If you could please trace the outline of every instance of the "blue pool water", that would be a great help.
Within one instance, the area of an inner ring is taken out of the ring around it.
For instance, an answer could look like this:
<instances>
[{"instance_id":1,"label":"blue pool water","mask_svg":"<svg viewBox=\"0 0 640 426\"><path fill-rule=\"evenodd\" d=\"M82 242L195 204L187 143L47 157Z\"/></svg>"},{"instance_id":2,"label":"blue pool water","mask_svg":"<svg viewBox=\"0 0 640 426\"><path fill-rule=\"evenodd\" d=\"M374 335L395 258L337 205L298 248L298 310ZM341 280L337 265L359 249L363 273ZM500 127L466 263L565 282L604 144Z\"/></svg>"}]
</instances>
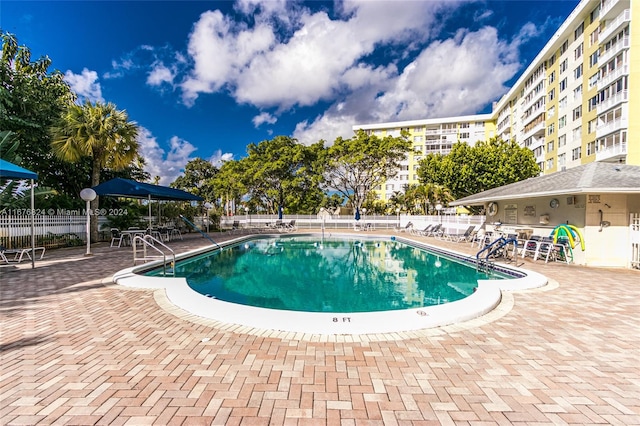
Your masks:
<instances>
[{"instance_id":1,"label":"blue pool water","mask_svg":"<svg viewBox=\"0 0 640 426\"><path fill-rule=\"evenodd\" d=\"M186 278L189 286L199 293L228 302L274 309L313 312L366 312L396 310L432 306L462 299L473 293L479 279L500 279L505 277L494 273L490 276L458 261L392 240L356 239L323 239L305 236L261 238L243 242L217 251L180 261L175 266L175 276ZM160 272L149 272L152 276Z\"/></svg>"}]
</instances>

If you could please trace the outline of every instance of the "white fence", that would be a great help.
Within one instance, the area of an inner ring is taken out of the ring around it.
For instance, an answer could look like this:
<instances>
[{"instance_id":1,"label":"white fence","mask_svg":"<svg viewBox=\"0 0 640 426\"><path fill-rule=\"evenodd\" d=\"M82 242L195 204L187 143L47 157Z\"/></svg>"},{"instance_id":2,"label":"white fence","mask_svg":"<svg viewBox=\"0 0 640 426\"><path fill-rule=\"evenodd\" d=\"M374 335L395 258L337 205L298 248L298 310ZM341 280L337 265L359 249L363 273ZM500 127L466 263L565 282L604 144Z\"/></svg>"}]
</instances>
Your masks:
<instances>
[{"instance_id":1,"label":"white fence","mask_svg":"<svg viewBox=\"0 0 640 426\"><path fill-rule=\"evenodd\" d=\"M284 215L282 221L287 224L294 220L298 229L317 229L323 227L330 229L345 229L366 225L374 229L388 229L405 228L410 221L415 229L424 229L428 224L441 223L447 232L454 232L458 230L464 230L471 225L480 226L485 220L485 216L453 215L428 216L398 215L362 215L359 221L355 220L353 216L328 215L324 217L317 215ZM277 215L248 215L225 216L221 217L221 229L229 229L236 225L241 228L262 227L275 223L278 219Z\"/></svg>"},{"instance_id":2,"label":"white fence","mask_svg":"<svg viewBox=\"0 0 640 426\"><path fill-rule=\"evenodd\" d=\"M75 245L81 245L83 241L86 241L86 216L80 215L36 215L34 218L34 231L37 246L43 246L48 248ZM31 246L31 216L27 214L21 215L14 215L0 214L0 244L8 248L22 248Z\"/></svg>"},{"instance_id":3,"label":"white fence","mask_svg":"<svg viewBox=\"0 0 640 426\"><path fill-rule=\"evenodd\" d=\"M357 225L362 227L366 225L372 229L389 229L406 228L410 221L415 229L424 229L428 224L441 223L447 232L463 231L470 225L480 226L485 220L485 216L460 216L456 215L422 216L400 215L362 215L358 222L351 216L327 215L323 217L319 215L284 215L282 221L286 224L294 220L298 229L318 229L324 226L327 229L352 229ZM73 245L82 245L86 240L86 215L35 215L35 233L36 245L49 248ZM8 248L22 248L31 246L31 217L27 215L14 215L0 214L0 244ZM248 215L225 216L221 218L220 225L222 229L230 229L235 225L241 228L254 228L265 227L276 222L278 215ZM206 230L206 223L202 217L197 217L192 220L201 229ZM105 223L106 218L99 216L98 220L99 224Z\"/></svg>"}]
</instances>

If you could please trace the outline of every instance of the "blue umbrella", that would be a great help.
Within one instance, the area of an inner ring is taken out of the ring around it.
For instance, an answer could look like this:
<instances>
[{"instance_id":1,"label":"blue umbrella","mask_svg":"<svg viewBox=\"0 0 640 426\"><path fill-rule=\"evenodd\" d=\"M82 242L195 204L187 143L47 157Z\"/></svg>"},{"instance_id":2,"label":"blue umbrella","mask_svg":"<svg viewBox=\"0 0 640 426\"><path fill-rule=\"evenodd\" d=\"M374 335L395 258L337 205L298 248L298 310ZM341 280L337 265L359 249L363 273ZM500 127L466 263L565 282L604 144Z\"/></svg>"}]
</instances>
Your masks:
<instances>
[{"instance_id":1,"label":"blue umbrella","mask_svg":"<svg viewBox=\"0 0 640 426\"><path fill-rule=\"evenodd\" d=\"M357 221L360 220L360 213L359 208L356 208L355 216L355 220Z\"/></svg>"},{"instance_id":2,"label":"blue umbrella","mask_svg":"<svg viewBox=\"0 0 640 426\"><path fill-rule=\"evenodd\" d=\"M278 219L281 220L282 220L283 216L283 208L281 205L278 210Z\"/></svg>"}]
</instances>

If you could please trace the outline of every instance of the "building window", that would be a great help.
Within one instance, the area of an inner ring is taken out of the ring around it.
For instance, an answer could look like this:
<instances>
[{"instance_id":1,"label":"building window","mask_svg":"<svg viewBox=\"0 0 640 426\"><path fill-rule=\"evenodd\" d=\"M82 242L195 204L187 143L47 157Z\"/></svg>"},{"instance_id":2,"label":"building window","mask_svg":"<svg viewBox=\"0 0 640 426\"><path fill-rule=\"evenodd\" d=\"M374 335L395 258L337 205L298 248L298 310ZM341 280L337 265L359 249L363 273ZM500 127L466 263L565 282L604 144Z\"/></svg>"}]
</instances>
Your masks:
<instances>
[{"instance_id":1,"label":"building window","mask_svg":"<svg viewBox=\"0 0 640 426\"><path fill-rule=\"evenodd\" d=\"M469 137L469 132L464 132L460 133L460 139L468 139Z\"/></svg>"},{"instance_id":2,"label":"building window","mask_svg":"<svg viewBox=\"0 0 640 426\"><path fill-rule=\"evenodd\" d=\"M577 41L583 33L584 31L584 22L582 22L574 31L574 40L576 40Z\"/></svg>"},{"instance_id":3,"label":"building window","mask_svg":"<svg viewBox=\"0 0 640 426\"><path fill-rule=\"evenodd\" d=\"M550 101L552 101L555 97L555 88L553 89L551 89L548 94L549 100Z\"/></svg>"},{"instance_id":4,"label":"building window","mask_svg":"<svg viewBox=\"0 0 640 426\"><path fill-rule=\"evenodd\" d=\"M555 128L554 123L552 123L548 126L547 131L547 135L551 135L555 132Z\"/></svg>"},{"instance_id":5,"label":"building window","mask_svg":"<svg viewBox=\"0 0 640 426\"><path fill-rule=\"evenodd\" d=\"M590 16L590 22L592 23L596 21L598 19L600 11L600 4L599 4L591 11Z\"/></svg>"},{"instance_id":6,"label":"building window","mask_svg":"<svg viewBox=\"0 0 640 426\"><path fill-rule=\"evenodd\" d=\"M555 80L555 71L551 72L548 79L548 83L550 84L554 82Z\"/></svg>"},{"instance_id":7,"label":"building window","mask_svg":"<svg viewBox=\"0 0 640 426\"><path fill-rule=\"evenodd\" d=\"M581 44L574 50L574 57L576 60L582 57L583 51L583 43L579 43Z\"/></svg>"},{"instance_id":8,"label":"building window","mask_svg":"<svg viewBox=\"0 0 640 426\"><path fill-rule=\"evenodd\" d=\"M599 80L600 76L600 74L598 73L596 73L590 77L588 82L589 86L589 90L590 89L596 85Z\"/></svg>"},{"instance_id":9,"label":"building window","mask_svg":"<svg viewBox=\"0 0 640 426\"><path fill-rule=\"evenodd\" d=\"M547 153L553 152L554 150L554 141L551 141L547 143Z\"/></svg>"},{"instance_id":10,"label":"building window","mask_svg":"<svg viewBox=\"0 0 640 426\"><path fill-rule=\"evenodd\" d=\"M563 44L561 45L560 49L560 53L561 55L567 51L568 47L568 40L565 40Z\"/></svg>"},{"instance_id":11,"label":"building window","mask_svg":"<svg viewBox=\"0 0 640 426\"><path fill-rule=\"evenodd\" d=\"M581 135L582 129L581 131L581 126L579 126L572 130L573 134L572 135L574 141L578 141L581 140Z\"/></svg>"},{"instance_id":12,"label":"building window","mask_svg":"<svg viewBox=\"0 0 640 426\"><path fill-rule=\"evenodd\" d=\"M596 108L599 102L599 96L597 95L591 98L590 98L588 102L589 106L588 110L590 111Z\"/></svg>"},{"instance_id":13,"label":"building window","mask_svg":"<svg viewBox=\"0 0 640 426\"><path fill-rule=\"evenodd\" d=\"M542 146L540 147L539 147L534 150L533 151L534 156L537 157L541 157L544 152L544 150Z\"/></svg>"},{"instance_id":14,"label":"building window","mask_svg":"<svg viewBox=\"0 0 640 426\"><path fill-rule=\"evenodd\" d=\"M579 79L582 75L583 66L581 63L574 71L574 77L575 79Z\"/></svg>"},{"instance_id":15,"label":"building window","mask_svg":"<svg viewBox=\"0 0 640 426\"><path fill-rule=\"evenodd\" d=\"M560 92L564 91L567 87L567 78L562 79L559 84L560 90L559 88Z\"/></svg>"},{"instance_id":16,"label":"building window","mask_svg":"<svg viewBox=\"0 0 640 426\"><path fill-rule=\"evenodd\" d=\"M567 107L567 98L566 96L561 99L560 98L559 105L559 109L561 110Z\"/></svg>"},{"instance_id":17,"label":"building window","mask_svg":"<svg viewBox=\"0 0 640 426\"><path fill-rule=\"evenodd\" d=\"M596 142L594 141L587 144L587 155L594 155L596 151Z\"/></svg>"},{"instance_id":18,"label":"building window","mask_svg":"<svg viewBox=\"0 0 640 426\"><path fill-rule=\"evenodd\" d=\"M588 133L592 133L596 131L597 121L598 120L594 119L588 122Z\"/></svg>"},{"instance_id":19,"label":"building window","mask_svg":"<svg viewBox=\"0 0 640 426\"><path fill-rule=\"evenodd\" d=\"M413 147L414 153L421 154L423 153L423 146L421 145L416 145Z\"/></svg>"},{"instance_id":20,"label":"building window","mask_svg":"<svg viewBox=\"0 0 640 426\"><path fill-rule=\"evenodd\" d=\"M582 114L582 107L581 105L579 106L573 110L573 120L577 120L581 118Z\"/></svg>"},{"instance_id":21,"label":"building window","mask_svg":"<svg viewBox=\"0 0 640 426\"><path fill-rule=\"evenodd\" d=\"M598 44L599 36L599 27L595 27L597 28L590 34L589 41L589 46L594 46L592 45Z\"/></svg>"},{"instance_id":22,"label":"building window","mask_svg":"<svg viewBox=\"0 0 640 426\"><path fill-rule=\"evenodd\" d=\"M553 106L549 108L547 112L547 118L551 118L554 117L555 113L555 106Z\"/></svg>"},{"instance_id":23,"label":"building window","mask_svg":"<svg viewBox=\"0 0 640 426\"><path fill-rule=\"evenodd\" d=\"M573 92L574 94L574 100L581 100L582 98L582 84L579 85L579 86L575 88Z\"/></svg>"},{"instance_id":24,"label":"building window","mask_svg":"<svg viewBox=\"0 0 640 426\"><path fill-rule=\"evenodd\" d=\"M546 169L548 170L553 169L554 165L554 158L549 158L551 159L547 159L546 164Z\"/></svg>"},{"instance_id":25,"label":"building window","mask_svg":"<svg viewBox=\"0 0 640 426\"><path fill-rule=\"evenodd\" d=\"M547 62L548 67L552 66L555 62L556 58L554 53L548 60L548 64Z\"/></svg>"},{"instance_id":26,"label":"building window","mask_svg":"<svg viewBox=\"0 0 640 426\"><path fill-rule=\"evenodd\" d=\"M413 142L416 143L421 143L423 141L423 137L421 136L414 136L413 138Z\"/></svg>"},{"instance_id":27,"label":"building window","mask_svg":"<svg viewBox=\"0 0 640 426\"><path fill-rule=\"evenodd\" d=\"M599 56L599 51L596 50L593 54L590 55L590 57L589 61L590 67L597 65Z\"/></svg>"},{"instance_id":28,"label":"building window","mask_svg":"<svg viewBox=\"0 0 640 426\"><path fill-rule=\"evenodd\" d=\"M567 70L568 66L568 59L564 59L560 64L559 66L560 70L560 74L561 74Z\"/></svg>"},{"instance_id":29,"label":"building window","mask_svg":"<svg viewBox=\"0 0 640 426\"><path fill-rule=\"evenodd\" d=\"M559 148L565 146L566 144L566 135L560 135L558 139L558 146Z\"/></svg>"},{"instance_id":30,"label":"building window","mask_svg":"<svg viewBox=\"0 0 640 426\"><path fill-rule=\"evenodd\" d=\"M392 190L394 189L394 185L392 184L387 184L385 188L387 190Z\"/></svg>"},{"instance_id":31,"label":"building window","mask_svg":"<svg viewBox=\"0 0 640 426\"><path fill-rule=\"evenodd\" d=\"M558 155L558 167L562 167L566 165L566 153L563 153Z\"/></svg>"},{"instance_id":32,"label":"building window","mask_svg":"<svg viewBox=\"0 0 640 426\"><path fill-rule=\"evenodd\" d=\"M573 161L578 160L581 158L581 147L578 147L572 150L572 159Z\"/></svg>"},{"instance_id":33,"label":"building window","mask_svg":"<svg viewBox=\"0 0 640 426\"><path fill-rule=\"evenodd\" d=\"M558 121L558 128L561 129L565 127L566 123L566 115L560 117Z\"/></svg>"}]
</instances>

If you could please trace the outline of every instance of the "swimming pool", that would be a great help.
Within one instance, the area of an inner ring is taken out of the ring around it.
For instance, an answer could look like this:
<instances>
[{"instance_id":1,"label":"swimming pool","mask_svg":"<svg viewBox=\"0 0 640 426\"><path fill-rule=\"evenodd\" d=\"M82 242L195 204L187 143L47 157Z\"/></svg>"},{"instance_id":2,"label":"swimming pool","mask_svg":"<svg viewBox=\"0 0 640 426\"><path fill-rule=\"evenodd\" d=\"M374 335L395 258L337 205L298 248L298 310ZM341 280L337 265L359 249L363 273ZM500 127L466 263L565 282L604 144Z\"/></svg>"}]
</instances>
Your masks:
<instances>
[{"instance_id":1,"label":"swimming pool","mask_svg":"<svg viewBox=\"0 0 640 426\"><path fill-rule=\"evenodd\" d=\"M175 276L186 278L190 287L198 293L224 301L263 308L309 312L355 313L419 308L447 303L465 298L474 293L478 280L507 278L505 274L497 272L487 273L451 258L389 239L333 238L320 238L308 236L276 237L262 238L235 244L222 251L218 250L178 262L175 266ZM156 276L164 271L159 269L146 274Z\"/></svg>"},{"instance_id":2,"label":"swimming pool","mask_svg":"<svg viewBox=\"0 0 640 426\"><path fill-rule=\"evenodd\" d=\"M533 272L511 267L500 267L501 272L513 278L507 279L476 279L474 292L473 283L467 285L471 293L456 300L430 306L424 303L392 309L373 310L370 306L364 311L348 311L333 308L333 302L328 302L322 291L304 284L305 278L288 276L287 281L296 281L302 290L296 290L298 298L314 299L315 310L276 309L220 300L218 296L208 297L195 291L185 277L170 278L144 275L153 265L149 264L127 269L114 275L114 282L126 286L159 289L163 289L168 300L174 305L192 314L224 323L253 328L302 333L325 334L366 334L389 333L435 327L465 321L485 314L498 305L501 299L501 290L539 287L546 284L546 277ZM441 264L446 257L454 265L470 261L467 255L446 251L402 237L359 238L357 246L350 235L338 235L339 239L353 242L349 249L359 256L378 256L378 262L385 262L390 251L403 250L418 253L418 257L408 261L416 263L421 260L435 266L436 262ZM261 256L262 262L282 255L275 253L286 253L286 249L278 244L284 237L267 240L251 237L241 237L222 244L224 248L222 255L231 255L233 250L250 252L255 250L257 256ZM216 251L209 247L180 255L187 270L189 264L198 265L195 260ZM297 249L298 253L324 259L327 241L317 240L323 244L323 248L315 246ZM420 285L415 283L415 289L408 289L406 284L400 284L400 292L393 281L388 287L393 288L405 298L412 299ZM394 260L395 265L385 265L386 270L393 267L399 270L393 276L405 274L398 268L399 262ZM326 250L342 260L345 256L339 254L342 249ZM447 278L447 287L461 287L455 281ZM310 237L320 238L320 235L297 235L298 239ZM205 262L215 262L220 256L215 254ZM213 296L208 290L203 290L206 295ZM247 289L241 297L247 299ZM308 271L317 276L317 270ZM180 261L175 269L180 270ZM329 307L334 312L326 312Z\"/></svg>"}]
</instances>

